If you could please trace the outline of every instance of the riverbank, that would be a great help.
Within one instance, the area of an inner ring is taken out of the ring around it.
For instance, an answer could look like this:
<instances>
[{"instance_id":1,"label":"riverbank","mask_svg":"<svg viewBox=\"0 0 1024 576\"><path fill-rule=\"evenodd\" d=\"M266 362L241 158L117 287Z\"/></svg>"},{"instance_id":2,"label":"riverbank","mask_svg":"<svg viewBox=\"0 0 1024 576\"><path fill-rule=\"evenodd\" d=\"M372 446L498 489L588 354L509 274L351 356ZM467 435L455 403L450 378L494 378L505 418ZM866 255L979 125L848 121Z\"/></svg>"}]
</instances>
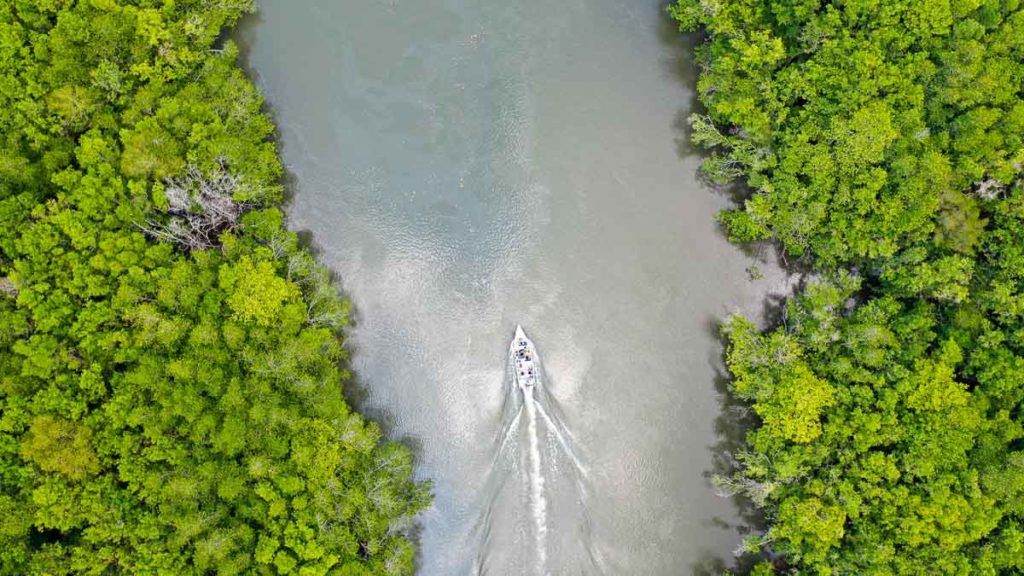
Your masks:
<instances>
[{"instance_id":1,"label":"riverbank","mask_svg":"<svg viewBox=\"0 0 1024 576\"><path fill-rule=\"evenodd\" d=\"M352 334L354 371L369 391L362 406L398 438L416 446L420 476L434 479L435 505L422 514L422 571L426 574L468 574L482 555L498 574L534 570L536 555L523 466L512 459L495 464L494 439L504 432L505 365L509 340L517 322L534 338L544 362L550 400L560 408L587 471L584 500L557 456L545 460L549 570L576 574L591 561L575 542L587 541L612 573L670 574L730 557L746 525L729 500L717 498L707 476L713 465L719 397L713 385L722 351L715 322L738 309L757 317L765 294L786 288L780 271L762 263L765 278L751 282L748 257L725 240L712 217L727 199L709 193L696 175L699 158L674 120L689 114L694 66L660 3L522 4L427 1L399 9L387 2L343 6L321 1L294 6L268 2L239 40L248 46L250 72L272 106L280 129L281 152L296 185L288 226L311 232L327 264L341 276L359 317ZM541 427L539 440L544 458L560 449ZM510 455L530 451L525 431L510 450Z\"/></svg>"},{"instance_id":2,"label":"riverbank","mask_svg":"<svg viewBox=\"0 0 1024 576\"><path fill-rule=\"evenodd\" d=\"M703 170L712 180L744 182L750 194L719 217L735 242L772 240L817 277L786 303L781 321L763 331L739 316L725 326L731 393L756 415L755 427L735 450L739 470L716 479L720 486L746 497L768 517L767 529L746 539L745 550L760 562L754 573L791 572L918 574L1012 573L1021 570L1024 516L1018 505L1024 484L1021 410L1024 357L1022 312L1024 227L1021 223L1024 105L1017 80L1024 71L1024 11L1016 4L933 4L897 1L864 13L849 6L772 4L753 11L747 3L725 2L713 12L700 2L683 0L669 9L684 30L703 30L707 40L696 50L702 65L701 98L708 113L691 117L694 141L711 149Z\"/></svg>"},{"instance_id":3,"label":"riverbank","mask_svg":"<svg viewBox=\"0 0 1024 576\"><path fill-rule=\"evenodd\" d=\"M70 7L25 3L0 10L5 42L0 130L7 142L0 181L0 210L7 225L0 232L0 276L9 282L0 303L0 573L71 573L109 570L136 573L249 573L260 570L412 574L413 548L407 536L410 519L429 502L428 486L412 481L411 455L346 405L341 388L349 379L343 337L350 305L334 290L329 273L283 228L281 170L260 95L236 67L237 47L221 40L248 6L199 7L187 2L151 7L90 2Z\"/></svg>"}]
</instances>

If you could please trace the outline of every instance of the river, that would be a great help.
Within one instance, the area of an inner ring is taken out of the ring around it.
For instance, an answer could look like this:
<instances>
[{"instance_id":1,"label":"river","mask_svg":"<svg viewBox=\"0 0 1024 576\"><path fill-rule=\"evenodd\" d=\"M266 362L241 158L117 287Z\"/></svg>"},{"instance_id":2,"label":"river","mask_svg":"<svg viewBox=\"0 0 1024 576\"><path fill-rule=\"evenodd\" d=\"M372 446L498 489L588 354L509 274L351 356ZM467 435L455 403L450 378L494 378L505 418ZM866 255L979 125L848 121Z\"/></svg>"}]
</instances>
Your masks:
<instances>
[{"instance_id":1,"label":"river","mask_svg":"<svg viewBox=\"0 0 1024 576\"><path fill-rule=\"evenodd\" d=\"M696 172L701 158L688 145L682 122L694 105L692 52L670 23L659 0L620 0L265 0L237 33L250 74L268 98L294 195L288 212L291 229L308 231L323 260L337 272L357 311L351 337L358 406L416 452L419 477L432 479L436 501L420 518L418 572L427 575L494 574L608 574L673 575L699 572L729 560L744 526L732 501L717 497L707 478L719 442L721 345L714 324L737 309L756 316L765 294L782 284L776 269L761 263L768 277L754 281L746 269L753 261L727 242L713 219L726 200L700 183ZM543 365L543 382L534 405L511 387L507 350L517 322L534 339Z\"/></svg>"}]
</instances>

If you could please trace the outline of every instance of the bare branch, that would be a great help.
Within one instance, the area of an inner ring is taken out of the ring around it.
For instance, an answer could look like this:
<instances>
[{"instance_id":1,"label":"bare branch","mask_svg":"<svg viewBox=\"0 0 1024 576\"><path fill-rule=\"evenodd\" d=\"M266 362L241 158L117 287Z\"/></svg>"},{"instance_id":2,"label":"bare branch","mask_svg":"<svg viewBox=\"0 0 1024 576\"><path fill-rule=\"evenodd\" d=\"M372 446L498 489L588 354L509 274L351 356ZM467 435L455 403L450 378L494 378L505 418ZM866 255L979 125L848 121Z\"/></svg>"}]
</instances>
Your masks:
<instances>
[{"instance_id":1,"label":"bare branch","mask_svg":"<svg viewBox=\"0 0 1024 576\"><path fill-rule=\"evenodd\" d=\"M1006 190L1006 186L999 181L993 178L989 178L980 182L976 183L977 187L974 191L974 195L982 199L991 200L1002 196Z\"/></svg>"},{"instance_id":2,"label":"bare branch","mask_svg":"<svg viewBox=\"0 0 1024 576\"><path fill-rule=\"evenodd\" d=\"M0 294L13 298L18 296L18 290L15 284L7 277L0 277Z\"/></svg>"},{"instance_id":3,"label":"bare branch","mask_svg":"<svg viewBox=\"0 0 1024 576\"><path fill-rule=\"evenodd\" d=\"M222 158L214 170L205 174L195 165L188 165L183 175L166 179L164 193L168 203L167 214L171 217L166 223L152 220L136 225L146 234L158 240L180 244L191 250L204 250L218 245L220 234L236 227L242 215L254 207L265 194L261 186L254 187L228 170L226 160Z\"/></svg>"}]
</instances>

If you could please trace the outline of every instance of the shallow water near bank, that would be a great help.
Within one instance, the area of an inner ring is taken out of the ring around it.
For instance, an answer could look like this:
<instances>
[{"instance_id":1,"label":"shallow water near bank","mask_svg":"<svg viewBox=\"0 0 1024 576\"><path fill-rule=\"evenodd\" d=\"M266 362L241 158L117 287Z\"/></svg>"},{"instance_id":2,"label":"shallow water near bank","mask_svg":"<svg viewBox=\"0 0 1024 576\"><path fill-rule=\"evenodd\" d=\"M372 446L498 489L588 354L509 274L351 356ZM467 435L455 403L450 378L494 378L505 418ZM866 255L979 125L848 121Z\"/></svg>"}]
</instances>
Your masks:
<instances>
[{"instance_id":1,"label":"shallow water near bank","mask_svg":"<svg viewBox=\"0 0 1024 576\"><path fill-rule=\"evenodd\" d=\"M760 262L766 279L751 281L746 269L753 262L726 242L712 217L725 200L697 182L699 156L689 148L681 122L694 106L691 55L656 1L601 0L504 2L492 0L265 0L238 33L253 78L266 95L279 127L282 156L294 181L289 227L310 232L323 260L337 272L356 309L353 367L366 394L359 406L417 452L418 476L434 480L435 504L421 517L419 572L426 575L489 574L687 574L730 558L744 530L733 503L716 496L706 477L712 466L720 401L715 384L722 355L714 324L737 309L757 316L764 293L782 286L778 271ZM539 349L545 380L533 407L511 385L506 352L516 324L523 324Z\"/></svg>"}]
</instances>

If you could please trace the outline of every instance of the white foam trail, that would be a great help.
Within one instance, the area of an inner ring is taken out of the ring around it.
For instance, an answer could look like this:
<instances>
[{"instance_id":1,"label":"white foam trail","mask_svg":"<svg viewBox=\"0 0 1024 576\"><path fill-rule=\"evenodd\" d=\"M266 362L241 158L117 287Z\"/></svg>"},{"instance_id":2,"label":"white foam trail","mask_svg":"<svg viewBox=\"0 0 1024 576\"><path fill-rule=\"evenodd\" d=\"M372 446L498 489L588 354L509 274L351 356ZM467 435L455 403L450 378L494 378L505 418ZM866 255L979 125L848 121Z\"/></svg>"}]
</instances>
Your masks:
<instances>
[{"instance_id":1,"label":"white foam trail","mask_svg":"<svg viewBox=\"0 0 1024 576\"><path fill-rule=\"evenodd\" d=\"M496 457L500 457L509 441L515 434L518 428L518 424L524 407L520 407L509 426L507 427L506 432L500 444Z\"/></svg>"},{"instance_id":2,"label":"white foam trail","mask_svg":"<svg viewBox=\"0 0 1024 576\"><path fill-rule=\"evenodd\" d=\"M560 432L560 428L549 416L542 406L538 404L537 408L567 455L573 463L579 473L586 476L586 469L576 456L575 452Z\"/></svg>"},{"instance_id":3,"label":"white foam trail","mask_svg":"<svg viewBox=\"0 0 1024 576\"><path fill-rule=\"evenodd\" d=\"M538 566L541 574L546 574L546 543L547 521L546 514L547 506L544 491L545 480L542 473L541 457L536 423L537 419L532 387L524 390L525 404L528 420L527 424L529 440L530 456L530 478L532 512L535 525L538 551Z\"/></svg>"}]
</instances>

